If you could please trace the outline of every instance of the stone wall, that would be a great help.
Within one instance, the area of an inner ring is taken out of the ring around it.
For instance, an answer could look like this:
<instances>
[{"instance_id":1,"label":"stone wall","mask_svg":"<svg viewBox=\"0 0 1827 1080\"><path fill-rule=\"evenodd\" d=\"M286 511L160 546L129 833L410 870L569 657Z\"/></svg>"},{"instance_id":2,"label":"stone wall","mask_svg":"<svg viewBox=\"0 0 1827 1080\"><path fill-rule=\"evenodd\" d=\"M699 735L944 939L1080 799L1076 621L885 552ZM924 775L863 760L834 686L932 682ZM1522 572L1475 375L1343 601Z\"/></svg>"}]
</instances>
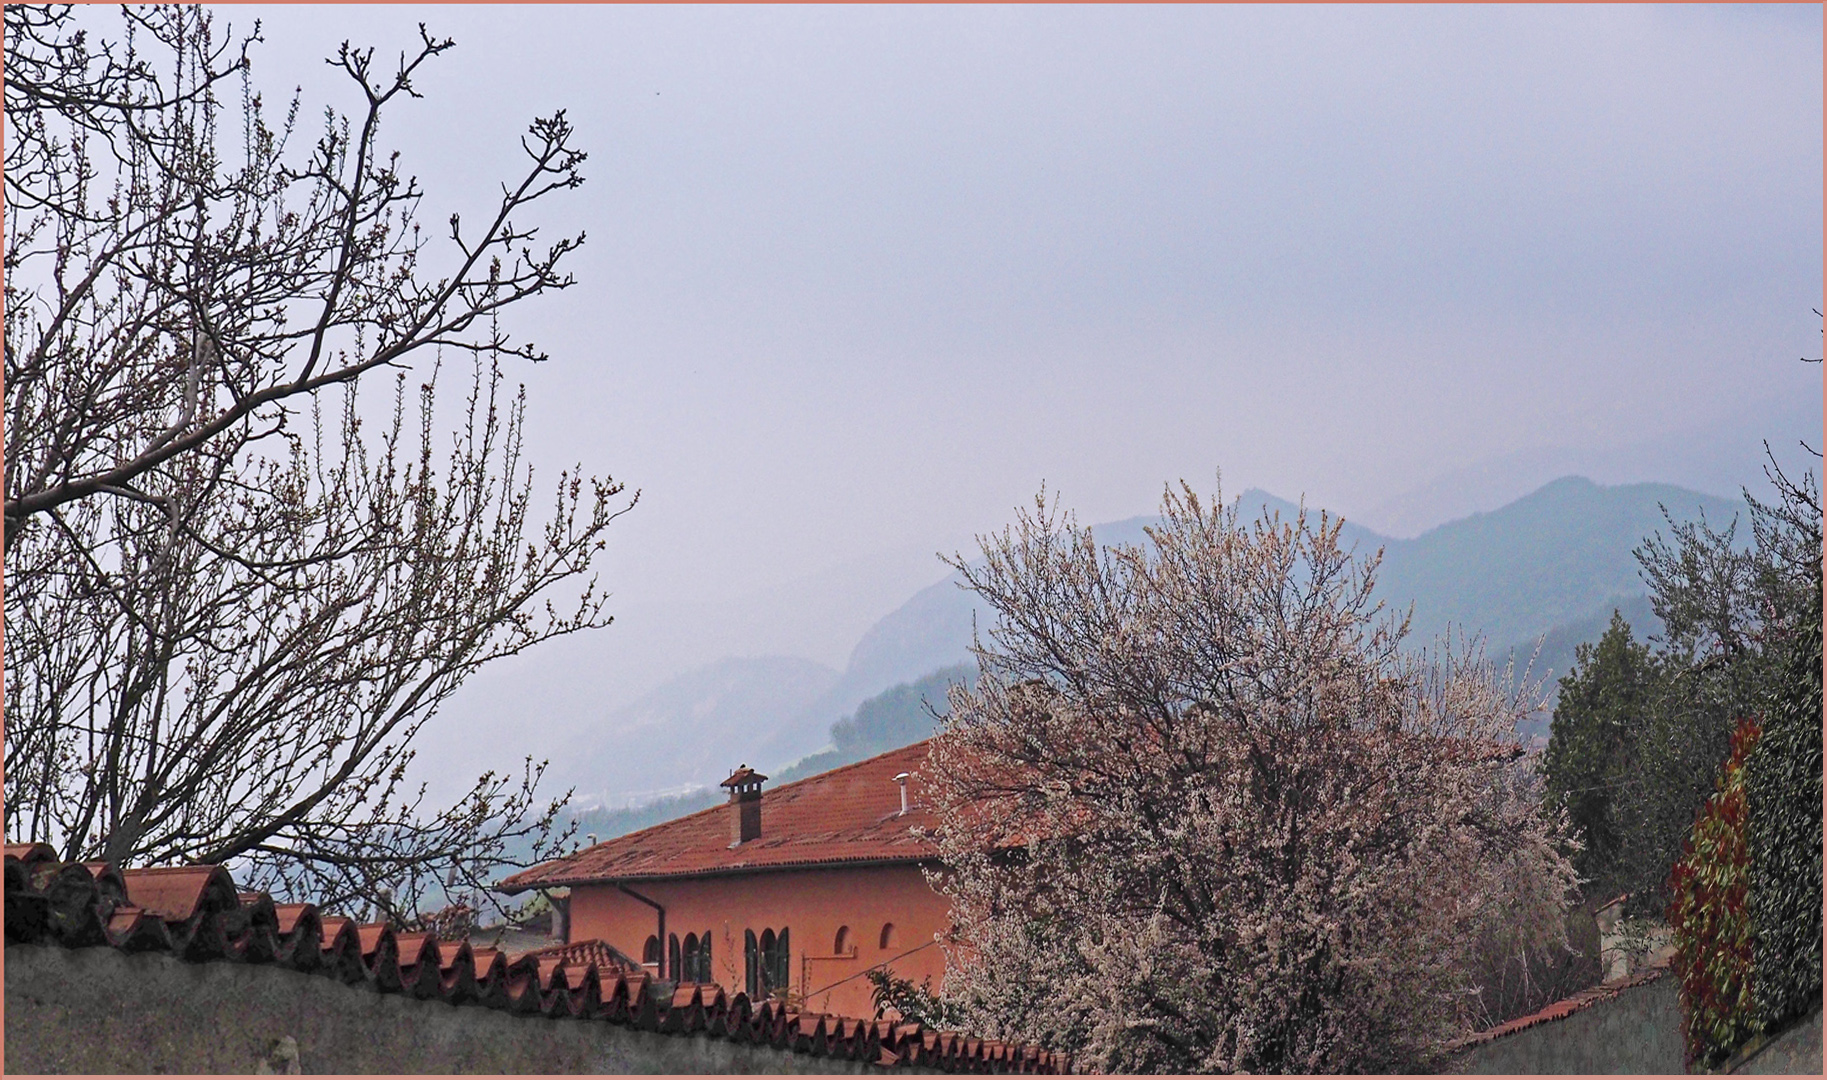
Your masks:
<instances>
[{"instance_id":1,"label":"stone wall","mask_svg":"<svg viewBox=\"0 0 1827 1080\"><path fill-rule=\"evenodd\" d=\"M1678 1074L1686 1071L1678 979L1662 976L1581 1002L1565 1002L1544 1011L1544 1019L1512 1031L1502 1029L1448 1060L1447 1072L1490 1074ZM1822 1014L1817 1010L1813 1015L1773 1035L1756 1038L1718 1070L1722 1073L1822 1075Z\"/></svg>"},{"instance_id":2,"label":"stone wall","mask_svg":"<svg viewBox=\"0 0 1827 1080\"><path fill-rule=\"evenodd\" d=\"M1477 1044L1451 1060L1446 1071L1481 1074L1500 1073L1665 1074L1686 1072L1676 978L1660 977L1640 985L1629 986L1557 1018L1548 1019Z\"/></svg>"},{"instance_id":3,"label":"stone wall","mask_svg":"<svg viewBox=\"0 0 1827 1080\"><path fill-rule=\"evenodd\" d=\"M245 1073L262 1066L283 1072L292 1058L304 1073L850 1073L883 1071L864 1064L694 1034L670 1035L632 1029L605 1022L541 1018L409 998L272 966L224 962L188 963L158 952L130 955L107 947L79 949L24 944L5 946L5 1066L7 1073Z\"/></svg>"},{"instance_id":4,"label":"stone wall","mask_svg":"<svg viewBox=\"0 0 1827 1080\"><path fill-rule=\"evenodd\" d=\"M1823 1064L1823 1014L1817 1009L1813 1015L1765 1039L1760 1039L1740 1053L1732 1064L1731 1072L1745 1074L1776 1074L1821 1075Z\"/></svg>"}]
</instances>

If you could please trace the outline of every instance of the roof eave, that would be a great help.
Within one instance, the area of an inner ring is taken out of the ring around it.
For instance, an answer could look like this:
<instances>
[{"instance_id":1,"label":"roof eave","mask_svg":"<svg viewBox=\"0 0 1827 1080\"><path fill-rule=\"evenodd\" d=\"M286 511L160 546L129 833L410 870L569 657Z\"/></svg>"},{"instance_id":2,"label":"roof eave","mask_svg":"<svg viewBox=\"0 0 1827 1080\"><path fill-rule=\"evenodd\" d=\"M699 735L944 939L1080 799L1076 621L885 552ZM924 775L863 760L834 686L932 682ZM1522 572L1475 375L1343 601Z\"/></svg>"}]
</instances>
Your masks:
<instances>
[{"instance_id":1,"label":"roof eave","mask_svg":"<svg viewBox=\"0 0 1827 1080\"><path fill-rule=\"evenodd\" d=\"M625 883L698 879L739 876L760 873L935 863L939 860L936 852L917 855L878 858L828 859L731 867L717 867L700 870L673 872L648 872L614 875L599 875L545 878L538 881L509 884L505 881L494 886L494 891L509 896L540 889L582 885L615 885Z\"/></svg>"}]
</instances>

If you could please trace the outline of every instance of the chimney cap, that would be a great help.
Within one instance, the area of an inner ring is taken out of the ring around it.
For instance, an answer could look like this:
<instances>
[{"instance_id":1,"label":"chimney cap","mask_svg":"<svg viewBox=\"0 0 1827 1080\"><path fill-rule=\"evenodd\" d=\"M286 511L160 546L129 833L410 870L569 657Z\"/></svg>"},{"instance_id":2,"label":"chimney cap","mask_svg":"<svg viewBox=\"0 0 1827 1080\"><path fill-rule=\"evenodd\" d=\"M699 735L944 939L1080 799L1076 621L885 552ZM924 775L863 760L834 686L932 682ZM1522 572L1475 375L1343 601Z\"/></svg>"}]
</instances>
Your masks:
<instances>
[{"instance_id":1,"label":"chimney cap","mask_svg":"<svg viewBox=\"0 0 1827 1080\"><path fill-rule=\"evenodd\" d=\"M766 781L769 778L751 769L744 763L728 778L721 782L719 786L728 788Z\"/></svg>"}]
</instances>

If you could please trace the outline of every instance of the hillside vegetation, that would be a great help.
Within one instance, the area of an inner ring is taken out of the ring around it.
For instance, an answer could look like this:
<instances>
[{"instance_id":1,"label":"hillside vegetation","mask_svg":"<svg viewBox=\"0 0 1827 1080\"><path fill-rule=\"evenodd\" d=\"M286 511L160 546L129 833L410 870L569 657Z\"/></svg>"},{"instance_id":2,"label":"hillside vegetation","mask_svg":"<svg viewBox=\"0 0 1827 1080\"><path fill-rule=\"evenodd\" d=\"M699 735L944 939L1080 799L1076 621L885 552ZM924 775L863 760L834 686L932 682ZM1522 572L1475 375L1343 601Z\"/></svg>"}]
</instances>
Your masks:
<instances>
[{"instance_id":1,"label":"hillside vegetation","mask_svg":"<svg viewBox=\"0 0 1827 1080\"><path fill-rule=\"evenodd\" d=\"M839 721L830 728L833 746L781 770L772 778L776 783L798 779L857 761L928 738L947 709L947 690L952 684L974 682L977 673L974 664L959 664L936 670L912 682L901 683L861 703L854 714Z\"/></svg>"}]
</instances>

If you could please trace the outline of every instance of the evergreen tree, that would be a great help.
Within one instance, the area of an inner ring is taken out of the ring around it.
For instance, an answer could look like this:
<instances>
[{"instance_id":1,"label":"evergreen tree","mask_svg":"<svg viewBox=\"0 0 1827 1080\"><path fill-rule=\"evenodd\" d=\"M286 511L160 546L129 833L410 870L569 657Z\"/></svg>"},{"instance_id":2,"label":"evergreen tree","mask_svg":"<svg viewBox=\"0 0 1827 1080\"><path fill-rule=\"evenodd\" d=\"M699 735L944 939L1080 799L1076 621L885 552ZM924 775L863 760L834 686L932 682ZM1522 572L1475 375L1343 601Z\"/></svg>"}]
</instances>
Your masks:
<instances>
[{"instance_id":1,"label":"evergreen tree","mask_svg":"<svg viewBox=\"0 0 1827 1080\"><path fill-rule=\"evenodd\" d=\"M1564 810L1587 846L1574 861L1591 900L1628 892L1632 915L1660 914L1669 899L1668 876L1701 807L1712 794L1736 724L1745 717L1767 717L1799 682L1789 669L1807 663L1790 659L1819 623L1820 503L1812 473L1792 483L1773 462L1769 473L1778 498L1764 503L1747 492L1751 543L1743 542L1738 519L1715 531L1707 522L1669 523L1669 533L1648 538L1636 553L1666 637L1654 647L1633 642L1628 625L1617 615L1598 644L1579 647L1574 671L1564 679L1543 768L1548 797ZM1809 730L1818 744L1818 707Z\"/></svg>"},{"instance_id":2,"label":"evergreen tree","mask_svg":"<svg viewBox=\"0 0 1827 1080\"><path fill-rule=\"evenodd\" d=\"M1660 667L1647 645L1635 642L1630 626L1615 609L1607 630L1597 643L1579 644L1573 669L1563 678L1543 767L1550 806L1564 810L1584 846L1573 861L1590 897L1595 899L1620 884L1617 864L1621 843L1615 810L1619 784L1631 755L1631 735L1650 708L1660 681Z\"/></svg>"}]
</instances>

